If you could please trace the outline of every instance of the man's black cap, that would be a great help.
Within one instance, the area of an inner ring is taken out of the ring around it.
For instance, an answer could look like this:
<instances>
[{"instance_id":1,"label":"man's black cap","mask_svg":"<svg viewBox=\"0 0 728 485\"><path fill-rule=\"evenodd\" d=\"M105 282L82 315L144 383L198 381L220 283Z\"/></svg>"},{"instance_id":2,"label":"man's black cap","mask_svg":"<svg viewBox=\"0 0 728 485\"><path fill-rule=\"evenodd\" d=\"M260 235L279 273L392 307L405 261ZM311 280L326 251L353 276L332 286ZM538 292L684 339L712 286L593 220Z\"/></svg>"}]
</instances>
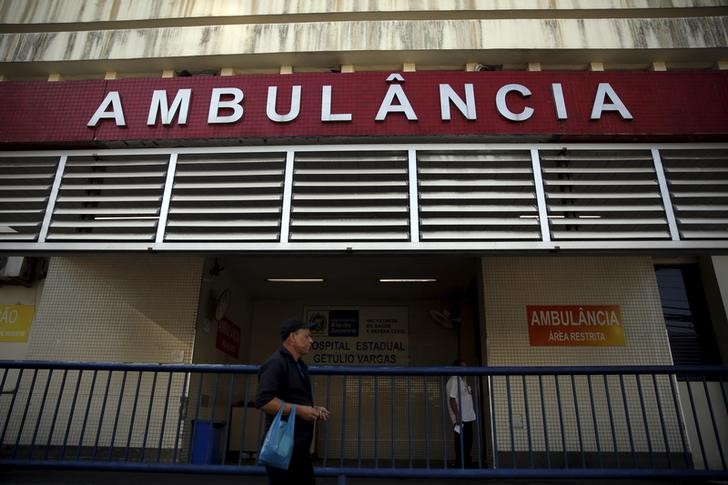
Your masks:
<instances>
[{"instance_id":1,"label":"man's black cap","mask_svg":"<svg viewBox=\"0 0 728 485\"><path fill-rule=\"evenodd\" d=\"M310 329L314 328L317 324L310 322L307 323L300 320L294 319L289 319L281 322L280 327L280 332L281 340L285 340L289 335L291 333L296 331L300 329Z\"/></svg>"}]
</instances>

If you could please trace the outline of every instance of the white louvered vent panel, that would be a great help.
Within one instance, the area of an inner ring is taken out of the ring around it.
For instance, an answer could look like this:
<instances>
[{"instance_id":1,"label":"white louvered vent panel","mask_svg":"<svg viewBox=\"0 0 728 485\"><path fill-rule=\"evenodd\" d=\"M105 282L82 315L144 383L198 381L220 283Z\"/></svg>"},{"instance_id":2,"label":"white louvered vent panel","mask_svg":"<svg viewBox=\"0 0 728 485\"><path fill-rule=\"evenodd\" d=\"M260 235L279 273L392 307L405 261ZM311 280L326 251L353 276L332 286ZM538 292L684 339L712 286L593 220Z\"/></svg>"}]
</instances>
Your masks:
<instances>
[{"instance_id":1,"label":"white louvered vent panel","mask_svg":"<svg viewBox=\"0 0 728 485\"><path fill-rule=\"evenodd\" d=\"M297 153L295 159L290 230L289 240L294 241L409 241L409 212L408 157L406 152L364 151L339 153L329 152Z\"/></svg>"},{"instance_id":2,"label":"white louvered vent panel","mask_svg":"<svg viewBox=\"0 0 728 485\"><path fill-rule=\"evenodd\" d=\"M280 235L281 215L285 166L285 152L267 153L199 154L179 154L165 236L165 241L277 241Z\"/></svg>"},{"instance_id":3,"label":"white louvered vent panel","mask_svg":"<svg viewBox=\"0 0 728 485\"><path fill-rule=\"evenodd\" d=\"M50 194L59 158L26 157L0 159L0 241L36 241L38 237Z\"/></svg>"},{"instance_id":4,"label":"white louvered vent panel","mask_svg":"<svg viewBox=\"0 0 728 485\"><path fill-rule=\"evenodd\" d=\"M155 236L169 158L168 154L136 155L70 156L67 161L47 239L53 241L152 241Z\"/></svg>"},{"instance_id":5,"label":"white louvered vent panel","mask_svg":"<svg viewBox=\"0 0 728 485\"><path fill-rule=\"evenodd\" d=\"M564 150L540 150L541 161L552 240L605 240L670 239L669 230L650 150Z\"/></svg>"},{"instance_id":6,"label":"white louvered vent panel","mask_svg":"<svg viewBox=\"0 0 728 485\"><path fill-rule=\"evenodd\" d=\"M728 150L662 150L660 153L668 184L679 231L682 239L728 239Z\"/></svg>"},{"instance_id":7,"label":"white louvered vent panel","mask_svg":"<svg viewBox=\"0 0 728 485\"><path fill-rule=\"evenodd\" d=\"M529 150L499 151L418 151L418 172L420 227L420 237L422 241L475 240L540 240L537 203L534 186L531 156Z\"/></svg>"}]
</instances>

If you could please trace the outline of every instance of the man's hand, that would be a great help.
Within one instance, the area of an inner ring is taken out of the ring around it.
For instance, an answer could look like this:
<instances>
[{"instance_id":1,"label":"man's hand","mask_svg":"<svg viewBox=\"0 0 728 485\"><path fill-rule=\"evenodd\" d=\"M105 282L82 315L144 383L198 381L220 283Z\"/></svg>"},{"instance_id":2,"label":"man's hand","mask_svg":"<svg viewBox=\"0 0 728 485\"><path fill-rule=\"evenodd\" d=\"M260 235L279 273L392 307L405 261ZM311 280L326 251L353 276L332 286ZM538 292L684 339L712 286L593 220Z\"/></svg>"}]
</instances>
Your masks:
<instances>
[{"instance_id":1,"label":"man's hand","mask_svg":"<svg viewBox=\"0 0 728 485\"><path fill-rule=\"evenodd\" d=\"M307 421L327 421L331 413L324 407L320 406L302 406L298 406L297 413L301 418Z\"/></svg>"},{"instance_id":2,"label":"man's hand","mask_svg":"<svg viewBox=\"0 0 728 485\"><path fill-rule=\"evenodd\" d=\"M327 421L329 418L330 414L329 410L322 406L315 406L315 407L319 412L318 420L321 421Z\"/></svg>"}]
</instances>

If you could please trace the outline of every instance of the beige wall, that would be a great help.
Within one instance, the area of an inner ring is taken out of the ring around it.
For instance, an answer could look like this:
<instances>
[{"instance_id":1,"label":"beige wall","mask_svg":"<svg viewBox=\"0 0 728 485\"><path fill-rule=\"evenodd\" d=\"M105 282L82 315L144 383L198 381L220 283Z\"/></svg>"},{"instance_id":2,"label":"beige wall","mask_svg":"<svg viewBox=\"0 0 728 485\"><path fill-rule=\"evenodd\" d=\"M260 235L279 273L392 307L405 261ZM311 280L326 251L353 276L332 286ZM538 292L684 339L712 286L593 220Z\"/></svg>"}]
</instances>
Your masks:
<instances>
[{"instance_id":1,"label":"beige wall","mask_svg":"<svg viewBox=\"0 0 728 485\"><path fill-rule=\"evenodd\" d=\"M592 10L630 11L637 9L678 9L726 6L725 2L720 0L601 0L597 2L590 0L439 0L435 2L424 2L420 0L388 0L373 2L364 2L357 0L336 1L326 0L309 0L305 2L290 2L283 0L253 1L245 0L121 0L82 4L75 0L46 0L42 2L29 2L25 0L1 0L0 5L0 20L9 23L96 22L153 20L162 19L203 19L207 17L236 18L243 21L252 17L275 18L290 15L305 15L330 16L337 14L388 13L386 14L425 12L435 16L450 12L471 12L481 10L487 12L513 12L520 16L524 10L531 15L544 16L548 15L563 16L575 11L585 16Z\"/></svg>"},{"instance_id":2,"label":"beige wall","mask_svg":"<svg viewBox=\"0 0 728 485\"><path fill-rule=\"evenodd\" d=\"M76 257L53 257L51 261L29 339L26 358L32 360L155 363L191 363L199 294L202 258L185 256L135 255L84 255ZM171 447L175 440L178 406L166 408L167 392L171 403L178 403L185 387L184 374L152 373L93 371L24 372L20 375L16 372L9 373L5 385L6 392L17 388L14 410L8 422L6 443L18 438L21 444L30 444L37 426L37 443L61 445L68 431L67 443L72 447L80 443L84 446L109 446L114 422L107 417L118 412L118 431L114 446L141 446L146 438L149 446ZM0 415L7 415L10 398L0 401ZM59 417L58 423L52 424L55 411ZM34 399L27 399L32 386ZM22 418L27 404L27 419ZM45 402L39 397L46 393Z\"/></svg>"},{"instance_id":3,"label":"beige wall","mask_svg":"<svg viewBox=\"0 0 728 485\"><path fill-rule=\"evenodd\" d=\"M488 257L483 259L486 323L485 341L488 366L508 366L667 365L672 363L652 260L648 257ZM495 410L496 435L499 449L527 451L529 435L535 450L545 450L547 433L551 450L577 450L630 452L632 445L637 452L669 449L674 453L682 450L679 415L673 404L669 377L659 376L653 383L650 377L637 379L628 375L622 384L616 376L589 380L583 375L572 380L567 377L546 377L540 384L537 377L507 380L503 377L492 378L491 387ZM624 323L625 345L601 347L530 347L526 311L526 305L620 305ZM630 444L628 430L645 422L649 423L650 437L640 428ZM544 410L542 414L540 385L543 385ZM509 426L512 419L515 427L512 441ZM665 436L660 431L663 418L666 429ZM612 421L618 433L612 436ZM560 419L566 422L563 434ZM509 400L512 416L508 414ZM527 414L531 422L524 421Z\"/></svg>"},{"instance_id":4,"label":"beige wall","mask_svg":"<svg viewBox=\"0 0 728 485\"><path fill-rule=\"evenodd\" d=\"M672 362L652 260L648 257L556 257L489 257L483 259L486 323L486 338L484 342L488 365L647 365L668 364ZM625 345L609 347L529 347L526 305L620 305L624 321Z\"/></svg>"},{"instance_id":5,"label":"beige wall","mask_svg":"<svg viewBox=\"0 0 728 485\"><path fill-rule=\"evenodd\" d=\"M728 45L727 19L723 17L661 19L660 23L649 19L569 19L547 20L538 19L448 20L414 21L396 20L353 22L202 26L149 28L130 31L55 32L51 33L7 34L0 36L0 51L4 62L39 62L79 60L123 60L143 56L147 58L166 58L184 56L215 56L283 53L369 51L387 55L388 51L412 51L427 49L461 52L470 50L541 49L566 50L570 49L699 48L719 48Z\"/></svg>"},{"instance_id":6,"label":"beige wall","mask_svg":"<svg viewBox=\"0 0 728 485\"><path fill-rule=\"evenodd\" d=\"M130 255L84 255L76 257L55 257L51 259L48 274L31 332L27 358L43 360L140 362L156 363L191 362L191 353L199 294L202 259L197 257Z\"/></svg>"},{"instance_id":7,"label":"beige wall","mask_svg":"<svg viewBox=\"0 0 728 485\"><path fill-rule=\"evenodd\" d=\"M18 286L0 286L0 303L34 305L35 312L28 343L0 343L0 353L3 359L172 363L191 362L202 265L202 258L135 255L131 256L111 255L101 256L86 255L77 257L52 257L50 261L47 278L36 282L29 288Z\"/></svg>"}]
</instances>

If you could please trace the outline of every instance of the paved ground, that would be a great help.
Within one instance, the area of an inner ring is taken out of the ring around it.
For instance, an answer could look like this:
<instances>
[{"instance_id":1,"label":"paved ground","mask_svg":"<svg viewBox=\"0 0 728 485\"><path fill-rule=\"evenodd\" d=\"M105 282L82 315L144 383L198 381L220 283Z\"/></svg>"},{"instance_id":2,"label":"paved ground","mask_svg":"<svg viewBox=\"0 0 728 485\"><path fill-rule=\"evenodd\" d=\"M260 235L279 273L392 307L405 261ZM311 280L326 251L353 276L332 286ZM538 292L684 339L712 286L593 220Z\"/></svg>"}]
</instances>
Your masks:
<instances>
[{"instance_id":1,"label":"paved ground","mask_svg":"<svg viewBox=\"0 0 728 485\"><path fill-rule=\"evenodd\" d=\"M14 470L0 469L0 483L18 485L202 485L263 485L267 483L265 477L222 476L216 475L153 473L46 470ZM415 480L347 478L346 485L475 485L479 484L496 485L666 485L679 485L679 482L624 480L517 480ZM333 485L337 483L335 478L318 478L317 485ZM721 482L711 482L716 485Z\"/></svg>"}]
</instances>

